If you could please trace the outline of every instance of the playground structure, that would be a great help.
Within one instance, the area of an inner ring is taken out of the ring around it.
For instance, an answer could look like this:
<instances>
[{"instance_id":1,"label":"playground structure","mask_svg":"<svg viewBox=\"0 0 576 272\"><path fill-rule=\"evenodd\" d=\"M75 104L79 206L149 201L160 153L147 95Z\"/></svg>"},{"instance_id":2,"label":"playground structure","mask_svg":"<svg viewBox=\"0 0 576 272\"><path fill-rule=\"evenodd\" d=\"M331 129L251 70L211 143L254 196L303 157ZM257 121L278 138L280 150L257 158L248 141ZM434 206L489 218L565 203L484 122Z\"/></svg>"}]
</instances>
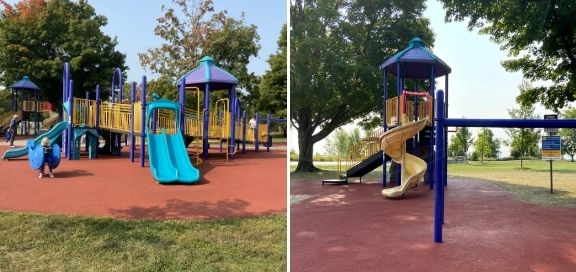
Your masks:
<instances>
[{"instance_id":1,"label":"playground structure","mask_svg":"<svg viewBox=\"0 0 576 272\"><path fill-rule=\"evenodd\" d=\"M444 223L444 192L447 185L447 139L448 127L487 127L510 128L576 128L576 120L500 119L466 119L448 118L448 75L451 71L450 67L426 48L420 39L414 38L406 48L389 59L380 66L384 76L383 128L368 135L360 144L353 146L346 172L337 182L345 181L348 177L364 175L379 166L383 165L382 185L386 188L386 161L392 160L402 165L391 166L391 177L396 179L396 187L381 191L385 196L394 197L401 195L424 175L427 179L431 190L435 189L434 200L434 242L442 243L442 227ZM409 92L405 90L407 77L414 80L415 89L418 89L418 81L426 80L430 92ZM387 99L388 72L396 76L397 92L395 98ZM446 90L435 90L435 78L444 76ZM416 156L406 153L405 149L411 149ZM412 96L412 100L406 98Z\"/></svg>"},{"instance_id":2,"label":"playground structure","mask_svg":"<svg viewBox=\"0 0 576 272\"><path fill-rule=\"evenodd\" d=\"M409 43L408 47L385 61L380 67L383 72L384 82L383 91L384 95L383 108L383 124L381 128L370 133L359 142L351 147L346 158L339 160L338 165L339 178L332 181L338 183L346 183L349 177L361 177L380 166L384 166L382 178L382 185L385 189L388 183L386 177L386 162L392 161L390 177L390 182L402 187L402 193L393 193L389 190L384 190L383 194L389 197L399 197L409 186L403 186L401 181L413 180L409 178L414 167L421 168L420 156L426 164L424 170L432 168L434 144L433 140L434 136L432 128L433 124L433 106L435 79L444 76L448 86L448 75L451 71L450 67L443 61L432 53L419 38L414 38ZM405 127L413 122L418 122L422 126L410 136L403 136L403 142L394 137L397 131L405 131ZM388 74L396 76L396 92L394 98L388 91ZM394 151L392 155L382 151L399 149L408 150L411 154L402 155ZM427 170L427 175L420 173L413 178L424 176L425 181L432 181L432 172ZM408 79L416 91L407 91ZM419 91L419 86L428 86L428 91ZM394 143L387 142L384 146L383 140L387 140L395 138ZM403 174L403 167L411 169ZM385 134L390 130L390 134Z\"/></svg>"},{"instance_id":3,"label":"playground structure","mask_svg":"<svg viewBox=\"0 0 576 272\"><path fill-rule=\"evenodd\" d=\"M17 122L22 124L20 127L19 135L29 135L32 130L34 131L34 135L38 135L41 122L44 127L49 127L55 123L58 120L59 116L53 109L52 105L48 102L39 100L39 96L41 89L25 75L22 79L14 83L10 86L11 94L11 98L10 111L0 116L0 128L5 129L8 125L13 115L18 115ZM48 113L49 117L42 120L42 116L44 113Z\"/></svg>"},{"instance_id":4,"label":"playground structure","mask_svg":"<svg viewBox=\"0 0 576 272\"><path fill-rule=\"evenodd\" d=\"M269 152L272 143L270 133L271 122L279 121L269 115L262 121L256 113L256 128L247 129L246 112L241 112L240 101L236 96L237 79L226 71L214 65L212 57L203 57L199 66L188 73L179 80L179 103L159 99L153 94L153 101L147 102L147 79L143 76L139 99L137 99L136 83L132 81L129 99L123 99L122 71L116 68L113 73L110 101L106 102L101 100L102 92L100 86L96 86L95 99L91 100L88 91L85 98L74 97L73 83L68 62L64 65L63 88L63 121L54 125L51 130L34 139L37 143L44 137L48 137L51 143L62 141L63 150L66 158L70 160L80 159L81 142L84 140L89 159L95 159L99 151L119 155L123 142L130 145L130 161L134 163L135 147L140 145L140 166L144 166L145 142L151 148L149 152L151 173L159 183L181 182L186 183L196 183L199 179L199 172L190 164L187 148L191 143L195 153L194 157L196 164L209 157L209 140L220 143L220 152L225 154L226 159L234 159L237 149L246 152L246 142L253 142L257 152L260 144L264 144ZM196 109L185 108L185 90L197 90L198 101ZM211 108L210 89L215 90L227 89L230 97L217 100ZM27 154L27 148L12 148L5 152L3 159L19 157ZM200 109L200 90L204 91L204 108ZM100 135L105 139L104 147L98 149ZM223 144L227 146L223 152Z\"/></svg>"}]
</instances>

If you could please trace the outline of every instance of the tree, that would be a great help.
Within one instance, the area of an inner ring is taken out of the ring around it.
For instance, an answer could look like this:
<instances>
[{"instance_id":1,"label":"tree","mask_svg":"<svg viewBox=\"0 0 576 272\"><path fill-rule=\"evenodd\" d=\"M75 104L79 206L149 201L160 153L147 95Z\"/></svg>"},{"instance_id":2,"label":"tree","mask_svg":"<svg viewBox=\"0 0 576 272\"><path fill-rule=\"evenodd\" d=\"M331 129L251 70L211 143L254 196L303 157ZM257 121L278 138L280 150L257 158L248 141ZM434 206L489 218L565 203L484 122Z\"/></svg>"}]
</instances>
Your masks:
<instances>
[{"instance_id":1,"label":"tree","mask_svg":"<svg viewBox=\"0 0 576 272\"><path fill-rule=\"evenodd\" d=\"M500 44L502 49L507 50L511 58L501 63L507 71L521 71L526 79L533 81L545 81L552 84L548 86L533 87L522 91L517 100L525 105L540 102L545 106L556 111L567 103L576 99L576 26L574 22L576 7L572 1L537 1L515 0L492 1L441 0L445 8L447 21L462 21L469 17L468 27L470 31L475 28L480 29L480 33L490 35L491 39Z\"/></svg>"},{"instance_id":2,"label":"tree","mask_svg":"<svg viewBox=\"0 0 576 272\"><path fill-rule=\"evenodd\" d=\"M456 134L451 137L449 146L448 148L449 156L455 157L458 156L467 156L469 148L473 142L472 134L467 127L462 127L457 130Z\"/></svg>"},{"instance_id":3,"label":"tree","mask_svg":"<svg viewBox=\"0 0 576 272\"><path fill-rule=\"evenodd\" d=\"M4 8L0 15L0 56L0 85L8 86L26 74L42 89L41 96L56 105L60 105L62 101L62 72L64 61L70 62L75 94L84 98L86 91L94 91L96 84L101 84L105 98L110 92L110 79L113 69L117 67L125 69L124 62L125 56L115 49L117 41L104 34L100 29L108 23L106 17L97 15L93 7L84 0L77 1L63 0L21 0L13 6L4 1L0 0Z\"/></svg>"},{"instance_id":4,"label":"tree","mask_svg":"<svg viewBox=\"0 0 576 272\"><path fill-rule=\"evenodd\" d=\"M500 141L501 140L495 139L493 132L487 128L483 128L479 131L474 144L475 150L473 156L481 159L483 164L484 158L495 158L499 155Z\"/></svg>"},{"instance_id":5,"label":"tree","mask_svg":"<svg viewBox=\"0 0 576 272\"><path fill-rule=\"evenodd\" d=\"M238 88L246 88L248 92L252 92L253 86L248 84L253 83L254 73L248 73L247 65L251 56L256 57L260 47L258 43L260 38L254 25L247 26L243 17L238 20L228 17L226 10L215 12L212 0L172 0L172 3L178 7L180 12L185 17L179 18L173 7L162 7L164 15L157 19L158 24L155 28L155 34L165 41L160 47L149 49L144 53L138 54L141 64L162 77L164 81L174 82L187 72L197 66L201 56L210 55L216 60L218 65L235 75L239 80ZM172 91L177 94L177 88Z\"/></svg>"},{"instance_id":6,"label":"tree","mask_svg":"<svg viewBox=\"0 0 576 272\"><path fill-rule=\"evenodd\" d=\"M337 128L334 132L331 137L328 138L325 147L327 154L333 157L346 158L350 150L351 146L358 143L360 139L360 132L359 128L355 128L349 132L341 128Z\"/></svg>"},{"instance_id":7,"label":"tree","mask_svg":"<svg viewBox=\"0 0 576 272\"><path fill-rule=\"evenodd\" d=\"M404 48L411 38L418 36L432 46L433 34L429 26L429 20L421 16L425 8L424 0L408 1L363 1L341 0L290 0L291 29L290 74L291 123L298 130L299 160L295 171L310 172L317 170L312 161L314 144L326 137L334 130L356 119L368 116L372 113L380 113L382 108L382 76L378 68L385 58ZM395 83L391 79L390 86Z\"/></svg>"},{"instance_id":8,"label":"tree","mask_svg":"<svg viewBox=\"0 0 576 272\"><path fill-rule=\"evenodd\" d=\"M537 157L539 152L540 129L518 128L509 128L505 130L509 137L506 143L511 149L511 156L520 159L521 167L523 167L523 159L526 155L530 157ZM535 112L535 107L531 105L523 105L521 104L519 108L508 109L508 113L512 119L538 119L539 117ZM530 85L527 81L523 81L519 88L521 92L532 87Z\"/></svg>"},{"instance_id":9,"label":"tree","mask_svg":"<svg viewBox=\"0 0 576 272\"><path fill-rule=\"evenodd\" d=\"M574 162L574 157L576 154L576 129L570 129L564 128L560 130L560 134L562 142L561 150L563 154L568 154L571 158L571 162ZM576 108L569 108L561 114L561 118L568 119L576 119Z\"/></svg>"},{"instance_id":10,"label":"tree","mask_svg":"<svg viewBox=\"0 0 576 272\"><path fill-rule=\"evenodd\" d=\"M282 28L278 42L279 51L268 59L270 70L265 73L261 80L259 89L260 93L258 107L259 110L269 112L278 117L286 117L287 113L287 33L286 24Z\"/></svg>"}]
</instances>

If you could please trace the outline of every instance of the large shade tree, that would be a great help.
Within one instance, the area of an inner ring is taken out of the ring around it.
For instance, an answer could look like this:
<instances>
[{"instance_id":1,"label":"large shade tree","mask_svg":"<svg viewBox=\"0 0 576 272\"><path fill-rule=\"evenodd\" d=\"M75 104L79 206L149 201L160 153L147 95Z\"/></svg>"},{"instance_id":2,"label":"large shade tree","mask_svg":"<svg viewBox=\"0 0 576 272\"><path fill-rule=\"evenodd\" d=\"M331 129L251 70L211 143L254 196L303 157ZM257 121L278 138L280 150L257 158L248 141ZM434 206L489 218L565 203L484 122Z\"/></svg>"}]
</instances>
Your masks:
<instances>
[{"instance_id":1,"label":"large shade tree","mask_svg":"<svg viewBox=\"0 0 576 272\"><path fill-rule=\"evenodd\" d=\"M447 21L462 21L468 19L468 26L470 30L479 29L480 33L489 35L491 39L501 45L501 49L508 50L510 58L501 63L507 71L521 71L526 79L533 81L545 81L550 84L532 87L521 92L517 99L523 104L533 104L538 101L545 106L556 111L576 99L576 25L573 20L576 15L576 4L570 0L542 0L538 1L516 0L484 1L454 0L439 0L445 5Z\"/></svg>"},{"instance_id":2,"label":"large shade tree","mask_svg":"<svg viewBox=\"0 0 576 272\"><path fill-rule=\"evenodd\" d=\"M277 53L270 56L268 62L271 68L262 77L259 89L260 93L258 101L258 109L261 111L265 111L271 113L275 116L280 117L286 117L287 113L287 33L286 24L282 28L278 42L278 49Z\"/></svg>"},{"instance_id":3,"label":"large shade tree","mask_svg":"<svg viewBox=\"0 0 576 272\"><path fill-rule=\"evenodd\" d=\"M164 14L157 19L158 24L153 32L165 42L158 47L149 49L145 52L139 54L139 59L142 65L154 73L160 75L158 86L168 87L167 82L171 82L174 87L177 79L198 65L201 58L206 55L212 56L215 60L217 65L229 71L239 79L239 88L245 89L248 94L256 92L259 81L256 75L248 72L247 67L250 57L256 57L260 48L258 43L260 38L254 25L247 25L243 17L239 19L229 17L226 10L215 11L212 0L172 0L172 5L162 7ZM175 88L158 90L168 97L177 97L177 89Z\"/></svg>"},{"instance_id":4,"label":"large shade tree","mask_svg":"<svg viewBox=\"0 0 576 272\"><path fill-rule=\"evenodd\" d=\"M312 161L314 144L328 136L335 129L356 119L371 116L370 113L380 113L382 106L382 75L378 69L379 65L399 50L404 48L411 39L417 36L431 46L433 42L433 34L429 26L429 20L421 16L425 8L424 0L408 1L393 1L311 0L290 0L291 25L290 70L291 122L298 132L299 157L296 171L308 172L317 170Z\"/></svg>"},{"instance_id":5,"label":"large shade tree","mask_svg":"<svg viewBox=\"0 0 576 272\"><path fill-rule=\"evenodd\" d=\"M84 91L93 91L97 83L103 84L103 91L109 92L110 80L113 69L117 67L126 68L124 64L125 56L116 49L117 41L101 32L101 28L107 24L106 17L96 14L94 8L84 0L75 1L65 0L22 0L11 6L7 1L0 0L3 9L0 14L0 72L0 84L6 86L17 80L21 79L23 75L27 75L39 86L43 89L42 97L59 106L62 101L62 71L64 61L70 61L74 83L75 93L84 97Z\"/></svg>"}]
</instances>

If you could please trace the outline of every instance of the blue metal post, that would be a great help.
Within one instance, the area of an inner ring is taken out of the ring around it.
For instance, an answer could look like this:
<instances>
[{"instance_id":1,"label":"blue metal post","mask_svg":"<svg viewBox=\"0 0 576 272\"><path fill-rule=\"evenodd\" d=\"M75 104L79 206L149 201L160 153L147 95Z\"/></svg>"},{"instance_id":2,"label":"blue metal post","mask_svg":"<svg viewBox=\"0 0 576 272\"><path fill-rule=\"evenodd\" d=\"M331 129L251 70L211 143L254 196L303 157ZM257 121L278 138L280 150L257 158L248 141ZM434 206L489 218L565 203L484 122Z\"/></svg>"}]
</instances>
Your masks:
<instances>
[{"instance_id":1,"label":"blue metal post","mask_svg":"<svg viewBox=\"0 0 576 272\"><path fill-rule=\"evenodd\" d=\"M436 95L435 112L435 129L437 137L436 159L435 168L436 166L435 177L435 184L436 182L435 195L434 238L434 242L438 243L442 243L442 231L444 208L444 192L443 179L444 177L442 171L445 158L442 157L443 149L444 144L445 146L444 135L444 93L442 90L438 90Z\"/></svg>"},{"instance_id":2,"label":"blue metal post","mask_svg":"<svg viewBox=\"0 0 576 272\"><path fill-rule=\"evenodd\" d=\"M382 116L383 120L383 131L385 132L387 129L387 114L386 110L387 110L386 104L387 100L387 70L384 69L383 82L383 112ZM386 154L383 153L382 164L383 168L382 173L382 186L384 189L387 185L387 173L386 162L387 164Z\"/></svg>"},{"instance_id":3,"label":"blue metal post","mask_svg":"<svg viewBox=\"0 0 576 272\"><path fill-rule=\"evenodd\" d=\"M229 158L234 160L235 139L236 117L235 119L236 113L236 100L237 102L236 95L236 86L233 86L230 91L229 97L229 101L231 101L230 117L229 118L231 119L230 126L230 141L228 144L227 152L230 154Z\"/></svg>"},{"instance_id":4,"label":"blue metal post","mask_svg":"<svg viewBox=\"0 0 576 272\"><path fill-rule=\"evenodd\" d=\"M65 62L64 66L63 85L62 95L63 98L62 103L66 103L68 100L68 86L70 78L70 66L68 62ZM64 156L67 157L68 151L67 141L68 137L67 138L68 133L67 128L62 134L62 146L64 150ZM64 107L63 106L62 115L62 121L65 122L70 120L66 120L70 115L65 113ZM16 108L17 106L17 100L16 102ZM13 110L16 111L16 109Z\"/></svg>"},{"instance_id":5,"label":"blue metal post","mask_svg":"<svg viewBox=\"0 0 576 272\"><path fill-rule=\"evenodd\" d=\"M95 120L96 118L95 125L96 129L99 129L100 127L100 121L101 107L100 109L101 103L101 88L99 84L96 87L96 96L95 100L96 106L96 113Z\"/></svg>"},{"instance_id":6,"label":"blue metal post","mask_svg":"<svg viewBox=\"0 0 576 272\"><path fill-rule=\"evenodd\" d=\"M243 111L242 118L243 125L242 126L242 154L245 154L246 152L246 126L247 116L246 111Z\"/></svg>"},{"instance_id":7,"label":"blue metal post","mask_svg":"<svg viewBox=\"0 0 576 272\"><path fill-rule=\"evenodd\" d=\"M256 111L255 118L256 126L254 130L254 139L255 151L259 151L259 141L258 137L259 133L259 115Z\"/></svg>"},{"instance_id":8,"label":"blue metal post","mask_svg":"<svg viewBox=\"0 0 576 272\"><path fill-rule=\"evenodd\" d=\"M186 127L185 116L185 104L186 106L185 97L185 80L184 78L180 81L179 86L179 100L180 112L180 116L175 117L180 119L180 128L182 135L185 135L185 130L186 132L185 125Z\"/></svg>"},{"instance_id":9,"label":"blue metal post","mask_svg":"<svg viewBox=\"0 0 576 272\"><path fill-rule=\"evenodd\" d=\"M134 112L134 107L136 91L136 82L132 82L131 84L130 95L131 111L130 116L130 161L134 163L135 143L135 134L134 129L135 125Z\"/></svg>"},{"instance_id":10,"label":"blue metal post","mask_svg":"<svg viewBox=\"0 0 576 272\"><path fill-rule=\"evenodd\" d=\"M435 162L434 147L435 139L434 141L435 134L433 129L430 129L429 140L429 156L427 168L428 170L428 178L430 190L432 190L434 186L434 172L435 166L434 168ZM435 79L435 68L434 64L431 64L431 68L429 92L431 99L434 99ZM430 123L434 124L434 120ZM429 117L432 118L432 116Z\"/></svg>"},{"instance_id":11,"label":"blue metal post","mask_svg":"<svg viewBox=\"0 0 576 272\"><path fill-rule=\"evenodd\" d=\"M146 76L143 76L142 79L141 103L141 133L140 140L141 138L140 145L140 166L144 168L145 161L144 163L145 157L145 144L146 146L145 140L146 134L147 132L145 128L146 128L146 87L147 89L146 80Z\"/></svg>"},{"instance_id":12,"label":"blue metal post","mask_svg":"<svg viewBox=\"0 0 576 272\"><path fill-rule=\"evenodd\" d=\"M448 118L448 110L449 102L448 97L449 99L448 92L449 91L448 84L448 73L445 77L445 118ZM444 182L445 180L444 186L447 186L447 163L445 163L444 166ZM447 157L448 152L447 148L448 149L447 145L445 145L444 155L446 159ZM449 130L445 129L445 136L444 138L447 142L448 136L448 131Z\"/></svg>"},{"instance_id":13,"label":"blue metal post","mask_svg":"<svg viewBox=\"0 0 576 272\"><path fill-rule=\"evenodd\" d=\"M208 159L208 149L209 145L208 141L209 135L209 124L210 104L209 106L210 98L210 84L206 82L204 92L204 115L203 120L204 118L203 133L203 159Z\"/></svg>"},{"instance_id":14,"label":"blue metal post","mask_svg":"<svg viewBox=\"0 0 576 272\"><path fill-rule=\"evenodd\" d=\"M71 153L73 134L73 115L74 111L73 100L73 80L69 80L68 89L68 97L67 95L69 106L70 112L68 128L67 143L66 141L67 148L66 152L67 151L66 155L67 159L71 160L72 158L72 151Z\"/></svg>"}]
</instances>

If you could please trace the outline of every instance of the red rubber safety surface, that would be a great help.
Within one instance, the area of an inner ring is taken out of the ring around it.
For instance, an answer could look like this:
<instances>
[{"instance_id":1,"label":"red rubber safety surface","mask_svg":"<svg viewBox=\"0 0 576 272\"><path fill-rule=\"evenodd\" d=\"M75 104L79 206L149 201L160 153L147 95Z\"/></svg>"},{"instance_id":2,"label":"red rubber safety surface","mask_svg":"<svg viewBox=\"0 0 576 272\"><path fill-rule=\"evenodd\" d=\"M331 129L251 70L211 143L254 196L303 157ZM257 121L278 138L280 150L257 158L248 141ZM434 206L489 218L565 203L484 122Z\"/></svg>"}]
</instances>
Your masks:
<instances>
[{"instance_id":1,"label":"red rubber safety surface","mask_svg":"<svg viewBox=\"0 0 576 272\"><path fill-rule=\"evenodd\" d=\"M442 244L433 243L434 193L422 184L407 193L403 199L392 200L383 198L380 193L381 185L377 183L321 186L320 182L291 182L291 195L306 195L311 196L291 205L290 253L291 271L504 271L576 271L576 208L554 207L527 203L517 200L498 186L484 181L469 179L450 179L446 191L444 235Z\"/></svg>"},{"instance_id":2,"label":"red rubber safety surface","mask_svg":"<svg viewBox=\"0 0 576 272\"><path fill-rule=\"evenodd\" d=\"M83 215L121 218L126 219L202 219L246 217L282 213L286 211L286 149L267 152L262 148L260 152L251 151L235 160L227 161L221 156L214 156L200 165L201 183L194 185L160 185L153 179L148 167L140 168L138 151L136 151L136 162L130 163L127 151L120 157L107 156L93 160L83 157L75 161L62 160L60 165L55 171L55 178L45 177L39 180L38 173L29 167L27 157L0 162L0 210L18 211L48 214ZM1 155L8 149L4 144L0 149Z\"/></svg>"}]
</instances>

